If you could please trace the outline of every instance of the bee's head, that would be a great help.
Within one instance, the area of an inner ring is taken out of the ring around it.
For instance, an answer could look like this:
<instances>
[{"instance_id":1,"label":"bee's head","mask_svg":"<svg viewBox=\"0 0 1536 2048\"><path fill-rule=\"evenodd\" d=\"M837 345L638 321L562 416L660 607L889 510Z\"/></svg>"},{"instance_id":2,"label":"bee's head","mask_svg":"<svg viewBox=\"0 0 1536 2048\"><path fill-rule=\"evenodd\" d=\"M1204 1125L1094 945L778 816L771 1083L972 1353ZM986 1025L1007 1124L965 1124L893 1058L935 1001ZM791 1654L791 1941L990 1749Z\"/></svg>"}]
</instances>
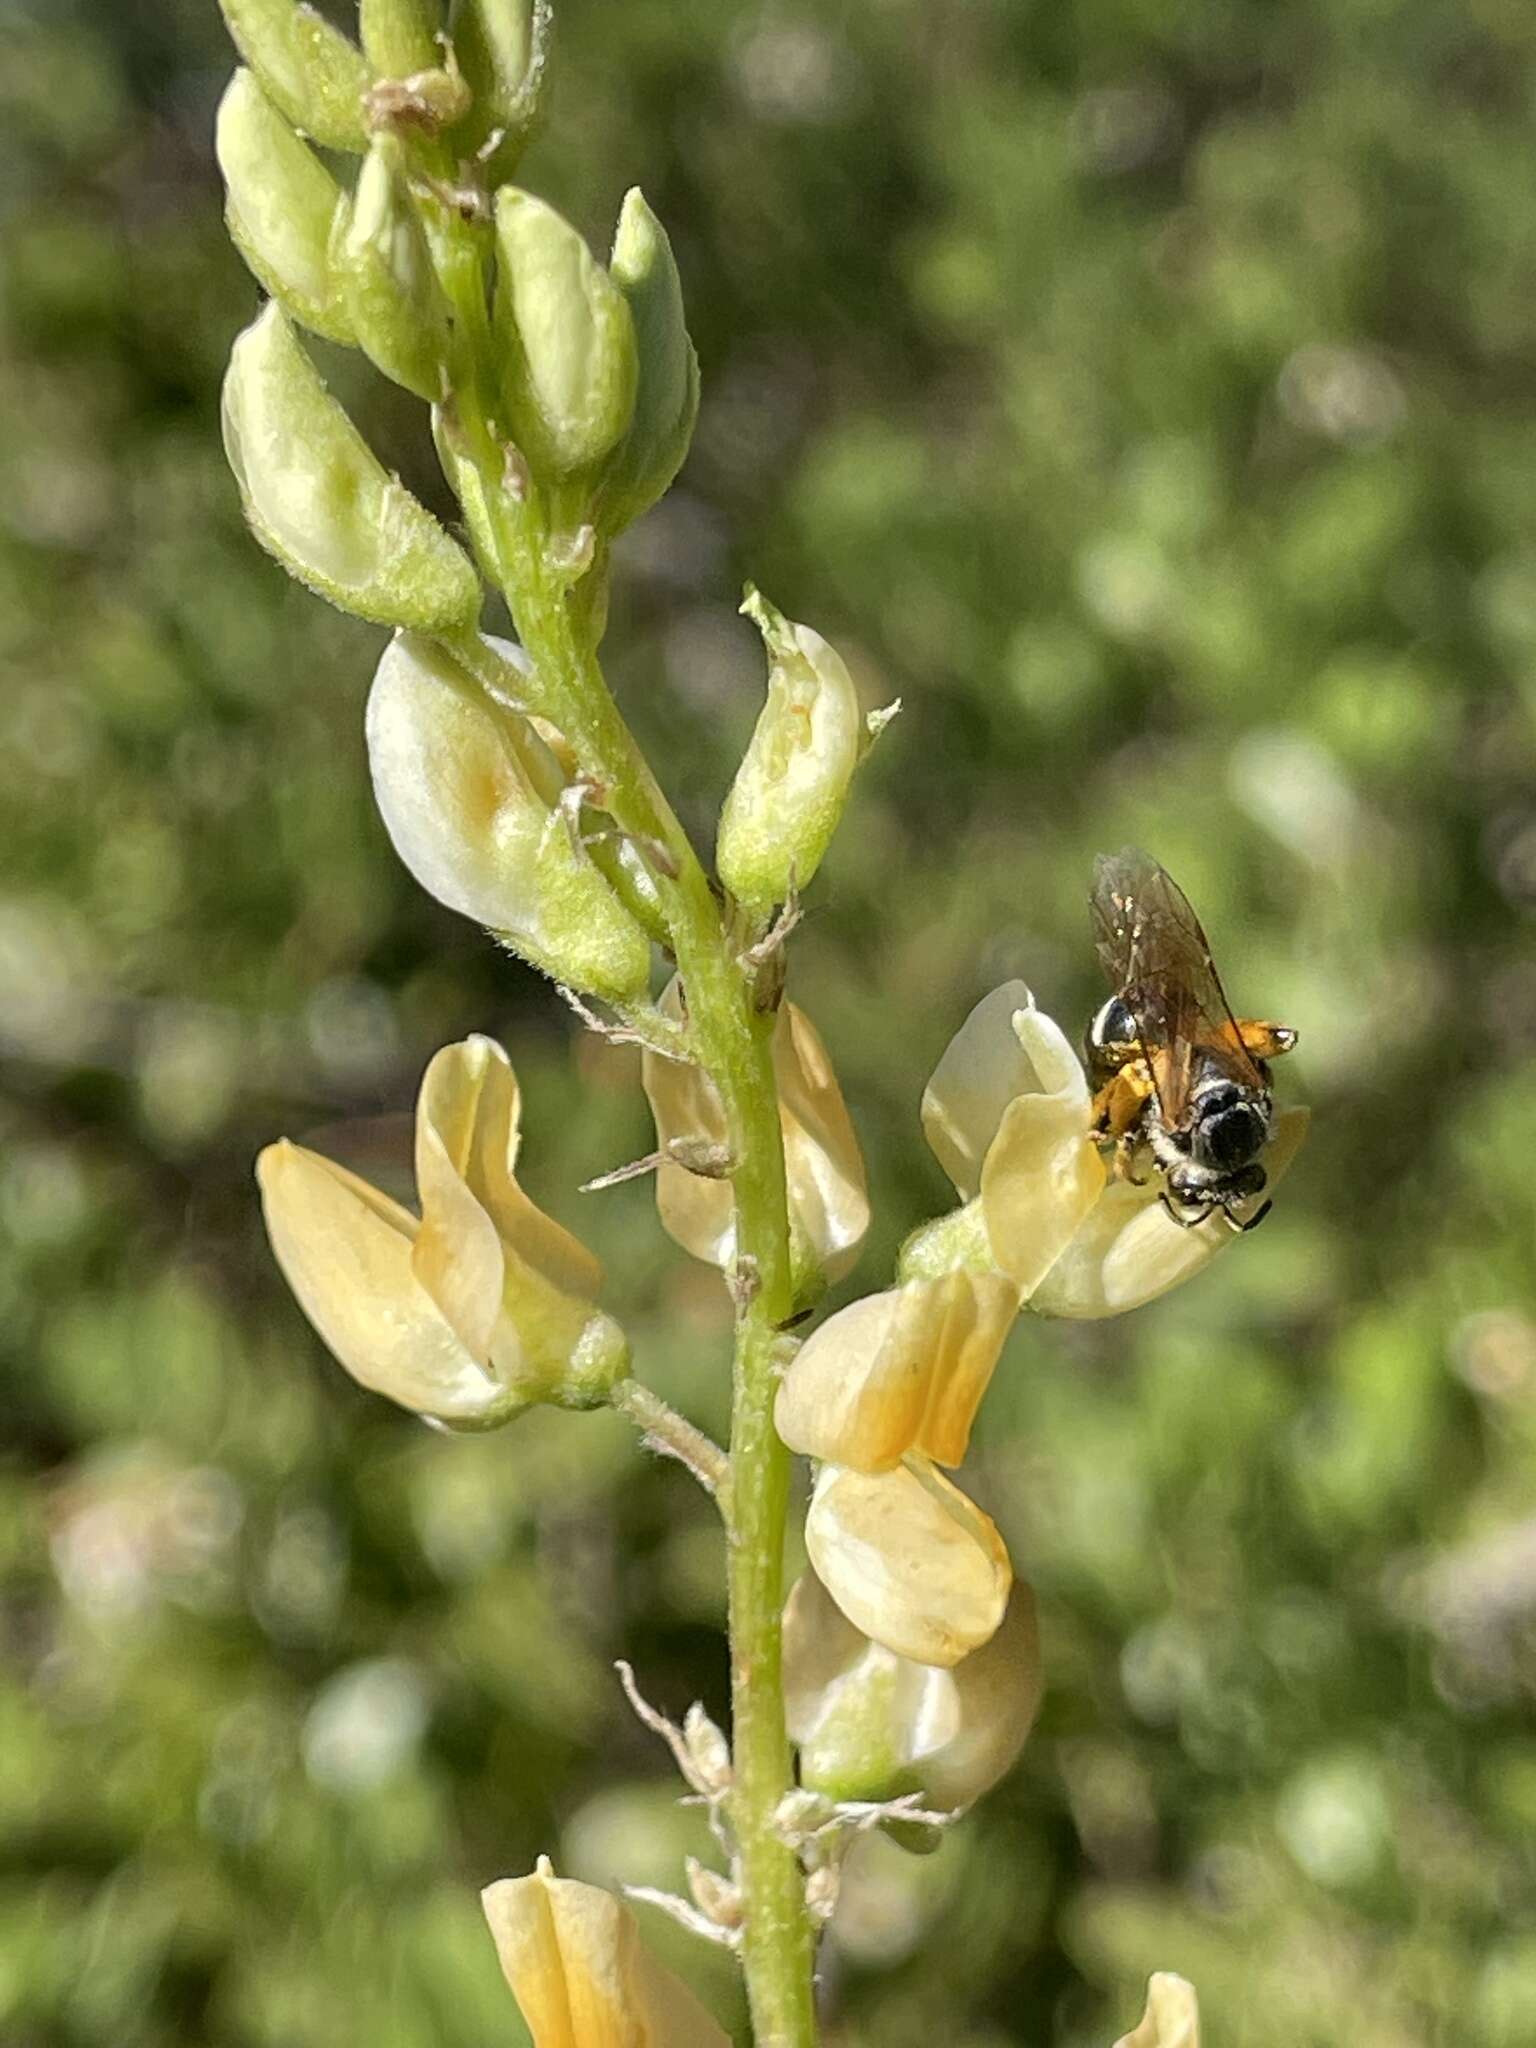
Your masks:
<instances>
[{"instance_id":1,"label":"bee's head","mask_svg":"<svg viewBox=\"0 0 1536 2048\"><path fill-rule=\"evenodd\" d=\"M1230 1081L1219 1081L1207 1086L1197 1097L1190 1137L1191 1155L1198 1164L1224 1175L1230 1174L1252 1162L1268 1140L1270 1125L1267 1102Z\"/></svg>"}]
</instances>

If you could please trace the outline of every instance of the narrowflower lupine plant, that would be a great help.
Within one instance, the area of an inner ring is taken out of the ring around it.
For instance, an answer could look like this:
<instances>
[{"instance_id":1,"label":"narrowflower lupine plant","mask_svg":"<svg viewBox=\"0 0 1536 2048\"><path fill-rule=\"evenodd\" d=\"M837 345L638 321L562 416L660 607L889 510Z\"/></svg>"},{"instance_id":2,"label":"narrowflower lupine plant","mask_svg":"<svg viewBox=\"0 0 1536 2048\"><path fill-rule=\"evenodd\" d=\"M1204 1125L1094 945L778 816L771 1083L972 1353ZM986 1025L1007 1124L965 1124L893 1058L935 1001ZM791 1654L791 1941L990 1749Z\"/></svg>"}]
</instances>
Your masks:
<instances>
[{"instance_id":1,"label":"narrowflower lupine plant","mask_svg":"<svg viewBox=\"0 0 1536 2048\"><path fill-rule=\"evenodd\" d=\"M217 115L230 234L270 298L234 345L224 391L224 441L252 532L289 573L347 612L390 629L362 720L377 803L398 855L425 889L552 979L590 1028L641 1045L661 1224L687 1253L718 1268L735 1307L731 1437L721 1448L638 1381L593 1256L533 1204L517 1183L520 1093L508 1053L484 1036L442 1048L425 1069L415 1121L416 1211L287 1140L265 1150L257 1171L273 1249L304 1311L343 1367L362 1383L449 1430L491 1430L534 1404L615 1408L713 1495L728 1536L730 1738L696 1705L677 1726L648 1707L626 1666L622 1684L712 1818L722 1867L689 1866L686 1897L642 1895L740 1956L758 2048L806 2048L816 2040L815 1958L850 1843L873 1826L921 1848L990 1789L1024 1745L1043 1683L1034 1606L994 1523L957 1480L979 1405L1020 1312L1085 1318L1121 1314L1188 1278L1231 1239L1219 1215L1189 1226L1160 1197L1157 1174L1120 1175L1098 1132L1091 1084L1064 1034L1016 981L979 1003L936 1066L921 1117L960 1204L909 1238L892 1281L806 1331L821 1296L854 1262L871 1217L860 1150L824 1040L786 990L786 944L868 748L895 707L865 715L836 650L749 590L768 661L765 704L721 814L711 880L610 694L600 665L612 541L666 492L689 448L700 387L669 238L638 189L624 199L608 261L513 175L542 101L550 25L547 0L361 0L356 41L295 0L222 0L242 60ZM649 1957L628 1904L550 1868L487 1889L489 1929L537 2048L704 2048L727 2037L686 1986ZM379 462L315 369L303 332L352 346L424 403L467 541L456 538ZM1179 1977L1153 1977L1145 2016L1120 2048L1197 2048L1195 1995ZM783 1557L793 1455L814 1460L805 1573L785 1597ZM1271 1186L1296 1151L1305 1118L1281 1117L1266 1156ZM480 631L488 590L509 604L516 642Z\"/></svg>"}]
</instances>

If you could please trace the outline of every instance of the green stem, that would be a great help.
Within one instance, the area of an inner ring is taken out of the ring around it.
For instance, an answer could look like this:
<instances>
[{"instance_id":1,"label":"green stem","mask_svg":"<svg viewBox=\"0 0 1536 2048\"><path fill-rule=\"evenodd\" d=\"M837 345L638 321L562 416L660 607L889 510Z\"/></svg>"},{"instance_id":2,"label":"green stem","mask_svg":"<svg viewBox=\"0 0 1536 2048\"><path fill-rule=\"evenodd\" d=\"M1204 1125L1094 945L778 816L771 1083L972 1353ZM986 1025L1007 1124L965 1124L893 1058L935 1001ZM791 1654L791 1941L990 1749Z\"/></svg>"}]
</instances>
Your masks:
<instances>
[{"instance_id":1,"label":"green stem","mask_svg":"<svg viewBox=\"0 0 1536 2048\"><path fill-rule=\"evenodd\" d=\"M755 1009L753 981L738 960L705 873L605 685L561 575L550 567L536 506L506 509L498 467L484 478L493 512L497 572L536 676L541 708L560 726L584 773L602 787L601 806L650 858L686 997L691 1043L722 1098L734 1171L738 1300L729 1478L722 1492L728 1532L734 1784L731 1807L746 1912L743 1959L757 2048L814 2048L813 1936L798 1857L774 1826L775 1813L793 1782L783 1703L780 1627L790 1457L773 1427L776 1331L794 1310L785 1171L772 1053L773 1018ZM447 642L461 663L490 687L503 684L499 662L473 633Z\"/></svg>"}]
</instances>

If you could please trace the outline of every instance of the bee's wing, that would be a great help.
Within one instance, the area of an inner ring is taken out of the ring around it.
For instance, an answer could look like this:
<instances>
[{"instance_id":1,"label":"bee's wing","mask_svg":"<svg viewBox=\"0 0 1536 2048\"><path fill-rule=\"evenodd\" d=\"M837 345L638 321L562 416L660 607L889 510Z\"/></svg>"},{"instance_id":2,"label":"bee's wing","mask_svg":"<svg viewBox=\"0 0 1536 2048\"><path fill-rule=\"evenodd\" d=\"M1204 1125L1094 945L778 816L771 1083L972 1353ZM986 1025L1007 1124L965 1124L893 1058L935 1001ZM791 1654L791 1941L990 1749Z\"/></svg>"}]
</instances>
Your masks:
<instances>
[{"instance_id":1,"label":"bee's wing","mask_svg":"<svg viewBox=\"0 0 1536 2048\"><path fill-rule=\"evenodd\" d=\"M1187 898L1159 863L1136 849L1097 860L1092 901L1097 947L1105 972L1135 1018L1143 1056L1148 1060L1165 1127L1178 1128L1185 1116L1199 1051L1216 1052L1234 1077L1262 1088L1263 1078L1243 1043L1217 974L1206 937Z\"/></svg>"}]
</instances>

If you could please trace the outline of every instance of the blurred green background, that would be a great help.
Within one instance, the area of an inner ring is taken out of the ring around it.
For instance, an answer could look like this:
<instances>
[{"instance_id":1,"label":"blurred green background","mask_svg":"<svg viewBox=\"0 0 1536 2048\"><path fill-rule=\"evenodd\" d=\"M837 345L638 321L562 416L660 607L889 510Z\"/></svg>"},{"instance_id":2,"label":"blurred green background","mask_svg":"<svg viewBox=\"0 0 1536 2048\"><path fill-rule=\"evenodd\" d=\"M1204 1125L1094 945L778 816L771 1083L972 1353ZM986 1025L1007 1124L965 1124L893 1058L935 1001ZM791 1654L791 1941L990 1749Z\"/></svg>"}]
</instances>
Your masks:
<instances>
[{"instance_id":1,"label":"blurred green background","mask_svg":"<svg viewBox=\"0 0 1536 2048\"><path fill-rule=\"evenodd\" d=\"M794 942L793 988L829 1038L868 1150L879 1217L851 1292L883 1284L898 1239L947 1192L916 1131L922 1080L975 997L1017 973L1074 1029L1098 998L1083 902L1092 853L1133 839L1157 852L1197 901L1238 1002L1301 1028L1283 1092L1315 1105L1314 1138L1264 1230L1171 1300L1119 1323L1022 1327L987 1404L971 1476L1041 1598L1050 1679L1039 1729L1009 1782L930 1860L873 1843L854 1872L824 1975L836 2048L1101 2048L1136 2016L1148 1969L1188 1973L1225 2048L1515 2048L1536 2038L1536 953L1536 16L1513 0L1115 0L1074 8L998 0L565 0L552 117L523 174L603 240L624 186L639 181L674 233L706 382L697 446L676 492L623 546L608 647L614 685L703 838L760 700L760 652L734 608L744 575L845 650L872 704L903 696ZM489 1441L445 1442L345 1381L290 1304L260 1234L250 1164L265 1140L406 1110L429 1052L472 1029L502 1035L527 1085L529 1186L600 1249L647 1374L704 1421L722 1421L723 1293L660 1237L643 1184L584 1199L574 1187L648 1142L631 1066L576 1031L540 984L409 883L368 803L360 707L381 638L293 588L244 536L217 442L216 382L258 294L223 237L209 126L231 58L212 0L7 0L0 21L0 1368L0 2036L10 2048L468 2048L524 2039L479 1920L475 1887L548 1851L573 1875L669 1884L694 1833L657 1748L621 1707L609 1660L625 1654L663 1705L723 1704L719 1550L703 1500L608 1418L537 1417ZM429 477L419 409L325 358L389 461ZM729 1974L660 1925L650 1935L730 2015Z\"/></svg>"}]
</instances>

